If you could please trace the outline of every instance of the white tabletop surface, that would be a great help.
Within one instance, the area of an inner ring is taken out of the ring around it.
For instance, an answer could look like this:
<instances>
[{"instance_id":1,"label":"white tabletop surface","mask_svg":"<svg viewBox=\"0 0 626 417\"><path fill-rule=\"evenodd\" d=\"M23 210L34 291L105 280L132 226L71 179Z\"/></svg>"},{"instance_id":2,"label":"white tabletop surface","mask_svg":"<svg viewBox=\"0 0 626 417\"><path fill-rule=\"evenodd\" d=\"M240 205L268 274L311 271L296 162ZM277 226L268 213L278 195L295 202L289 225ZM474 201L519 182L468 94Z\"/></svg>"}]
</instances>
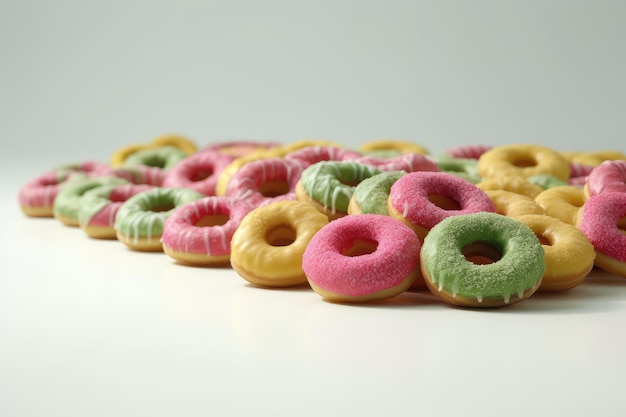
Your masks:
<instances>
[{"instance_id":1,"label":"white tabletop surface","mask_svg":"<svg viewBox=\"0 0 626 417\"><path fill-rule=\"evenodd\" d=\"M53 219L29 219L18 210L17 191L24 182L56 165L87 160L107 161L114 149L170 132L186 133L200 145L240 138L266 140L328 139L350 146L383 137L413 140L435 153L462 144L539 143L561 150L625 149L626 4L612 1L316 1L191 1L0 2L0 153L2 157L0 213L0 416L238 416L511 415L621 416L626 365L626 280L595 270L581 286L560 294L537 294L523 302L503 309L473 310L451 307L429 294L407 293L388 301L358 306L327 303L309 288L273 290L254 288L230 269L181 267L163 253L135 253L116 241L98 241Z\"/></svg>"}]
</instances>

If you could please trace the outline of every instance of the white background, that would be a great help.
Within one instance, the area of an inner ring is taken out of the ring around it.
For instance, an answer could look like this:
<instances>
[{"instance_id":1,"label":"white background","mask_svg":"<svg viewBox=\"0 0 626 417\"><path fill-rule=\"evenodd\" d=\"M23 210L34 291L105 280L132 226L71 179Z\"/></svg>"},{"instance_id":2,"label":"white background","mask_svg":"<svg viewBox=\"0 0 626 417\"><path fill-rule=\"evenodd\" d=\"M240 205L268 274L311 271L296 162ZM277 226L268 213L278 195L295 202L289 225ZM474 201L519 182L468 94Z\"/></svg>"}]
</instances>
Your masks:
<instances>
[{"instance_id":1,"label":"white background","mask_svg":"<svg viewBox=\"0 0 626 417\"><path fill-rule=\"evenodd\" d=\"M181 267L162 254L136 254L115 241L100 242L50 219L28 219L18 211L17 190L27 180L57 165L85 160L107 161L117 148L170 132L185 134L201 145L232 139L275 140L286 143L300 139L327 139L354 146L374 138L412 139L435 154L458 144L540 143L561 150L625 149L626 2L618 1L106 1L0 1L0 7L0 155L3 161L0 245L0 412L1 416L216 415L526 415L549 412L556 415L620 415L625 372L626 281L597 271L581 286L564 294L539 295L510 308L486 311L452 308L425 294L407 294L388 302L358 307L326 303L308 289L271 291L252 287L230 270Z\"/></svg>"}]
</instances>

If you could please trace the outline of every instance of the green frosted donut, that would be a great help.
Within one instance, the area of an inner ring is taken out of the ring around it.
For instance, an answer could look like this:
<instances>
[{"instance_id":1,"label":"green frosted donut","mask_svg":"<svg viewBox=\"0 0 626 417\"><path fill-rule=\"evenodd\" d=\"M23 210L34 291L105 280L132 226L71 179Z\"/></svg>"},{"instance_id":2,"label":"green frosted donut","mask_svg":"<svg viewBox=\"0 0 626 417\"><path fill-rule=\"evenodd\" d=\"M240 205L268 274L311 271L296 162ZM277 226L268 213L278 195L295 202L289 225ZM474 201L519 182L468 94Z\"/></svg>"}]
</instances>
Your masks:
<instances>
[{"instance_id":1,"label":"green frosted donut","mask_svg":"<svg viewBox=\"0 0 626 417\"><path fill-rule=\"evenodd\" d=\"M101 186L110 185L119 185L126 184L129 182L118 177L106 176L93 178L87 177L76 178L66 182L57 194L53 204L53 216L68 226L79 226L78 213L81 207L81 200L84 194L88 191Z\"/></svg>"},{"instance_id":2,"label":"green frosted donut","mask_svg":"<svg viewBox=\"0 0 626 417\"><path fill-rule=\"evenodd\" d=\"M162 250L160 239L163 232L163 224L175 208L206 196L192 189L182 188L171 188L155 187L149 190L135 195L126 200L119 209L115 217L114 228L117 234L118 239L133 249L142 250Z\"/></svg>"},{"instance_id":3,"label":"green frosted donut","mask_svg":"<svg viewBox=\"0 0 626 417\"><path fill-rule=\"evenodd\" d=\"M321 205L324 211L328 211L333 216L338 213L347 213L348 206L356 185L366 179L382 172L372 166L352 161L323 161L314 164L306 168L301 175L300 183L309 200L313 199ZM297 199L307 200L300 194Z\"/></svg>"},{"instance_id":4,"label":"green frosted donut","mask_svg":"<svg viewBox=\"0 0 626 417\"><path fill-rule=\"evenodd\" d=\"M538 238L530 228L518 220L493 213L482 212L449 217L437 224L425 238L422 248L422 272L431 291L450 303L467 306L499 306L513 303L531 295L538 287L546 267L544 251Z\"/></svg>"},{"instance_id":5,"label":"green frosted donut","mask_svg":"<svg viewBox=\"0 0 626 417\"><path fill-rule=\"evenodd\" d=\"M174 146L163 146L161 147L143 149L133 153L126 158L123 164L124 167L130 167L140 165L169 169L188 156L189 155L179 148Z\"/></svg>"},{"instance_id":6,"label":"green frosted donut","mask_svg":"<svg viewBox=\"0 0 626 417\"><path fill-rule=\"evenodd\" d=\"M478 163L476 159L466 158L457 158L446 155L436 157L435 162L440 172L447 172L456 175L473 183L476 184L482 180L478 173L478 169L477 167Z\"/></svg>"},{"instance_id":7,"label":"green frosted donut","mask_svg":"<svg viewBox=\"0 0 626 417\"><path fill-rule=\"evenodd\" d=\"M400 178L407 173L404 171L387 171L373 176L364 180L357 185L354 191L348 210L349 214L363 213L364 214L376 214L389 215L388 208L388 200L391 186Z\"/></svg>"}]
</instances>

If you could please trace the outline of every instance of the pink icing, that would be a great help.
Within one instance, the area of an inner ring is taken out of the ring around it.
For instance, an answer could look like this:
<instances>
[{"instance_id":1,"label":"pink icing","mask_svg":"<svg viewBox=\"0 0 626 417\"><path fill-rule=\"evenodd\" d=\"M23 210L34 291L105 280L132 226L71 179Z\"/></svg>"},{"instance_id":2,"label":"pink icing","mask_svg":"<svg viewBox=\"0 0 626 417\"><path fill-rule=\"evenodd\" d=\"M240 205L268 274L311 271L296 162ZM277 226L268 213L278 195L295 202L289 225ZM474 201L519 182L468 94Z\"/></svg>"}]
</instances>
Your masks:
<instances>
[{"instance_id":1,"label":"pink icing","mask_svg":"<svg viewBox=\"0 0 626 417\"><path fill-rule=\"evenodd\" d=\"M583 212L579 224L579 228L587 237L593 245L595 249L621 262L626 262L626 236L617 228L618 220L626 215L626 193L620 192L604 192L601 194L597 194L588 198L582 208Z\"/></svg>"},{"instance_id":2,"label":"pink icing","mask_svg":"<svg viewBox=\"0 0 626 417\"><path fill-rule=\"evenodd\" d=\"M492 146L486 145L461 145L463 146L452 147L445 150L444 153L451 156L455 158L479 159L481 155L492 148Z\"/></svg>"},{"instance_id":3,"label":"pink icing","mask_svg":"<svg viewBox=\"0 0 626 417\"><path fill-rule=\"evenodd\" d=\"M93 215L87 224L88 226L113 227L116 214L123 203L132 196L139 193L153 188L153 185L143 184L129 184L118 186L112 189L108 197L109 203L104 208Z\"/></svg>"},{"instance_id":4,"label":"pink icing","mask_svg":"<svg viewBox=\"0 0 626 417\"><path fill-rule=\"evenodd\" d=\"M210 197L214 195L217 181L220 174L226 166L232 162L233 157L221 153L216 150L209 149L198 152L189 156L178 163L172 168L166 176L163 182L163 187L171 187L190 188Z\"/></svg>"},{"instance_id":5,"label":"pink icing","mask_svg":"<svg viewBox=\"0 0 626 417\"><path fill-rule=\"evenodd\" d=\"M617 192L626 193L626 161L618 160L606 161L595 167L589 174L587 178L587 190L590 196L596 195L601 193L610 192Z\"/></svg>"},{"instance_id":6,"label":"pink icing","mask_svg":"<svg viewBox=\"0 0 626 417\"><path fill-rule=\"evenodd\" d=\"M244 165L234 173L230 180L226 189L225 195L231 197L241 200L246 200L250 204L254 206L259 206L268 204L272 202L284 200L296 200L295 189L303 170L301 164L296 161L282 158L268 158L250 162ZM284 194L269 196L264 195L262 191L262 185L272 182L285 182L288 187L288 191Z\"/></svg>"},{"instance_id":7,"label":"pink icing","mask_svg":"<svg viewBox=\"0 0 626 417\"><path fill-rule=\"evenodd\" d=\"M291 152L285 156L285 159L295 160L300 162L303 168L318 162L325 161L341 161L354 160L362 156L361 154L355 151L338 147L326 146L307 146Z\"/></svg>"},{"instance_id":8,"label":"pink icing","mask_svg":"<svg viewBox=\"0 0 626 417\"><path fill-rule=\"evenodd\" d=\"M413 271L419 266L421 244L414 232L401 222L388 216L373 214L361 214L342 217L326 225L316 233L307 246L302 259L302 267L308 280L318 287L336 294L351 296L362 296L376 293L399 285ZM377 246L374 252L357 256L348 256L343 254L346 249L351 247L357 239L375 242Z\"/></svg>"},{"instance_id":9,"label":"pink icing","mask_svg":"<svg viewBox=\"0 0 626 417\"><path fill-rule=\"evenodd\" d=\"M479 212L495 212L495 206L486 193L468 181L452 174L439 172L413 172L402 177L391 186L389 201L393 208L400 213L411 223L430 229L442 220L451 216ZM428 198L433 195L442 196L456 201L461 207L457 210L446 210L433 203Z\"/></svg>"},{"instance_id":10,"label":"pink icing","mask_svg":"<svg viewBox=\"0 0 626 417\"><path fill-rule=\"evenodd\" d=\"M210 256L222 256L229 255L231 248L230 244L232 237L243 217L254 208L245 202L222 196L210 196L184 205L174 210L165 222L161 240L163 245L177 252L200 254ZM195 226L203 217L212 215L225 215L229 218L224 225L202 226Z\"/></svg>"},{"instance_id":11,"label":"pink icing","mask_svg":"<svg viewBox=\"0 0 626 417\"><path fill-rule=\"evenodd\" d=\"M280 143L271 141L265 142L261 142L241 140L237 140L233 141L228 141L211 144L202 149L201 152L209 150L210 151L216 151L223 155L229 156L234 159L244 156L258 149L269 149L278 146Z\"/></svg>"},{"instance_id":12,"label":"pink icing","mask_svg":"<svg viewBox=\"0 0 626 417\"><path fill-rule=\"evenodd\" d=\"M424 155L416 153L407 153L400 156L392 158L381 158L369 156L359 158L355 161L366 164L371 165L382 171L401 171L410 172L425 171L434 172L438 171L437 164Z\"/></svg>"}]
</instances>

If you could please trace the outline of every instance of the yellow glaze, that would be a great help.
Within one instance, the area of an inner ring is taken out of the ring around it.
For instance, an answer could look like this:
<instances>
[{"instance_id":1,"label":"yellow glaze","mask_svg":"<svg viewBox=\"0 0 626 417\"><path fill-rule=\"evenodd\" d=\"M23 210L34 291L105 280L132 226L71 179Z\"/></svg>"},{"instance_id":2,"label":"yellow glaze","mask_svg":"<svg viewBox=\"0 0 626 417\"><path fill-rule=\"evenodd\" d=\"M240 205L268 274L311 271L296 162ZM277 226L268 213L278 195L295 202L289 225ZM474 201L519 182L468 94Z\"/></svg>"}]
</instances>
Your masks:
<instances>
[{"instance_id":1,"label":"yellow glaze","mask_svg":"<svg viewBox=\"0 0 626 417\"><path fill-rule=\"evenodd\" d=\"M486 178L491 178L503 176L520 176L526 178L535 175L548 174L564 181L568 181L570 174L569 163L562 154L552 149L538 145L530 144L513 144L509 145L496 146L482 154L478 161L478 172L481 177Z\"/></svg>"},{"instance_id":2,"label":"yellow glaze","mask_svg":"<svg viewBox=\"0 0 626 417\"><path fill-rule=\"evenodd\" d=\"M544 209L546 215L556 218L564 222L572 225L576 224L578 214L585 201L584 193L582 189L571 186L558 186L547 189L543 191L535 197L535 201Z\"/></svg>"},{"instance_id":3,"label":"yellow glaze","mask_svg":"<svg viewBox=\"0 0 626 417\"><path fill-rule=\"evenodd\" d=\"M504 190L527 196L534 199L539 194L543 191L543 188L528 181L525 178L517 176L499 176L493 178L485 179L477 184L477 187L484 191L491 190Z\"/></svg>"},{"instance_id":4,"label":"yellow glaze","mask_svg":"<svg viewBox=\"0 0 626 417\"><path fill-rule=\"evenodd\" d=\"M180 135L166 134L157 137L148 143L142 144L134 144L128 145L117 150L113 153L110 159L110 165L115 168L122 167L126 159L132 154L145 149L152 149L167 146L174 146L180 149L187 154L190 155L196 152L197 148L194 142Z\"/></svg>"},{"instance_id":5,"label":"yellow glaze","mask_svg":"<svg viewBox=\"0 0 626 417\"><path fill-rule=\"evenodd\" d=\"M511 217L527 214L544 214L544 209L540 206L531 198L527 196L509 191L501 190L486 190L485 192L496 206L496 213Z\"/></svg>"},{"instance_id":6,"label":"yellow glaze","mask_svg":"<svg viewBox=\"0 0 626 417\"><path fill-rule=\"evenodd\" d=\"M361 145L358 149L363 152L380 151L397 151L401 153L416 153L425 155L429 154L428 150L424 147L410 141L387 139L381 139L369 141Z\"/></svg>"}]
</instances>

